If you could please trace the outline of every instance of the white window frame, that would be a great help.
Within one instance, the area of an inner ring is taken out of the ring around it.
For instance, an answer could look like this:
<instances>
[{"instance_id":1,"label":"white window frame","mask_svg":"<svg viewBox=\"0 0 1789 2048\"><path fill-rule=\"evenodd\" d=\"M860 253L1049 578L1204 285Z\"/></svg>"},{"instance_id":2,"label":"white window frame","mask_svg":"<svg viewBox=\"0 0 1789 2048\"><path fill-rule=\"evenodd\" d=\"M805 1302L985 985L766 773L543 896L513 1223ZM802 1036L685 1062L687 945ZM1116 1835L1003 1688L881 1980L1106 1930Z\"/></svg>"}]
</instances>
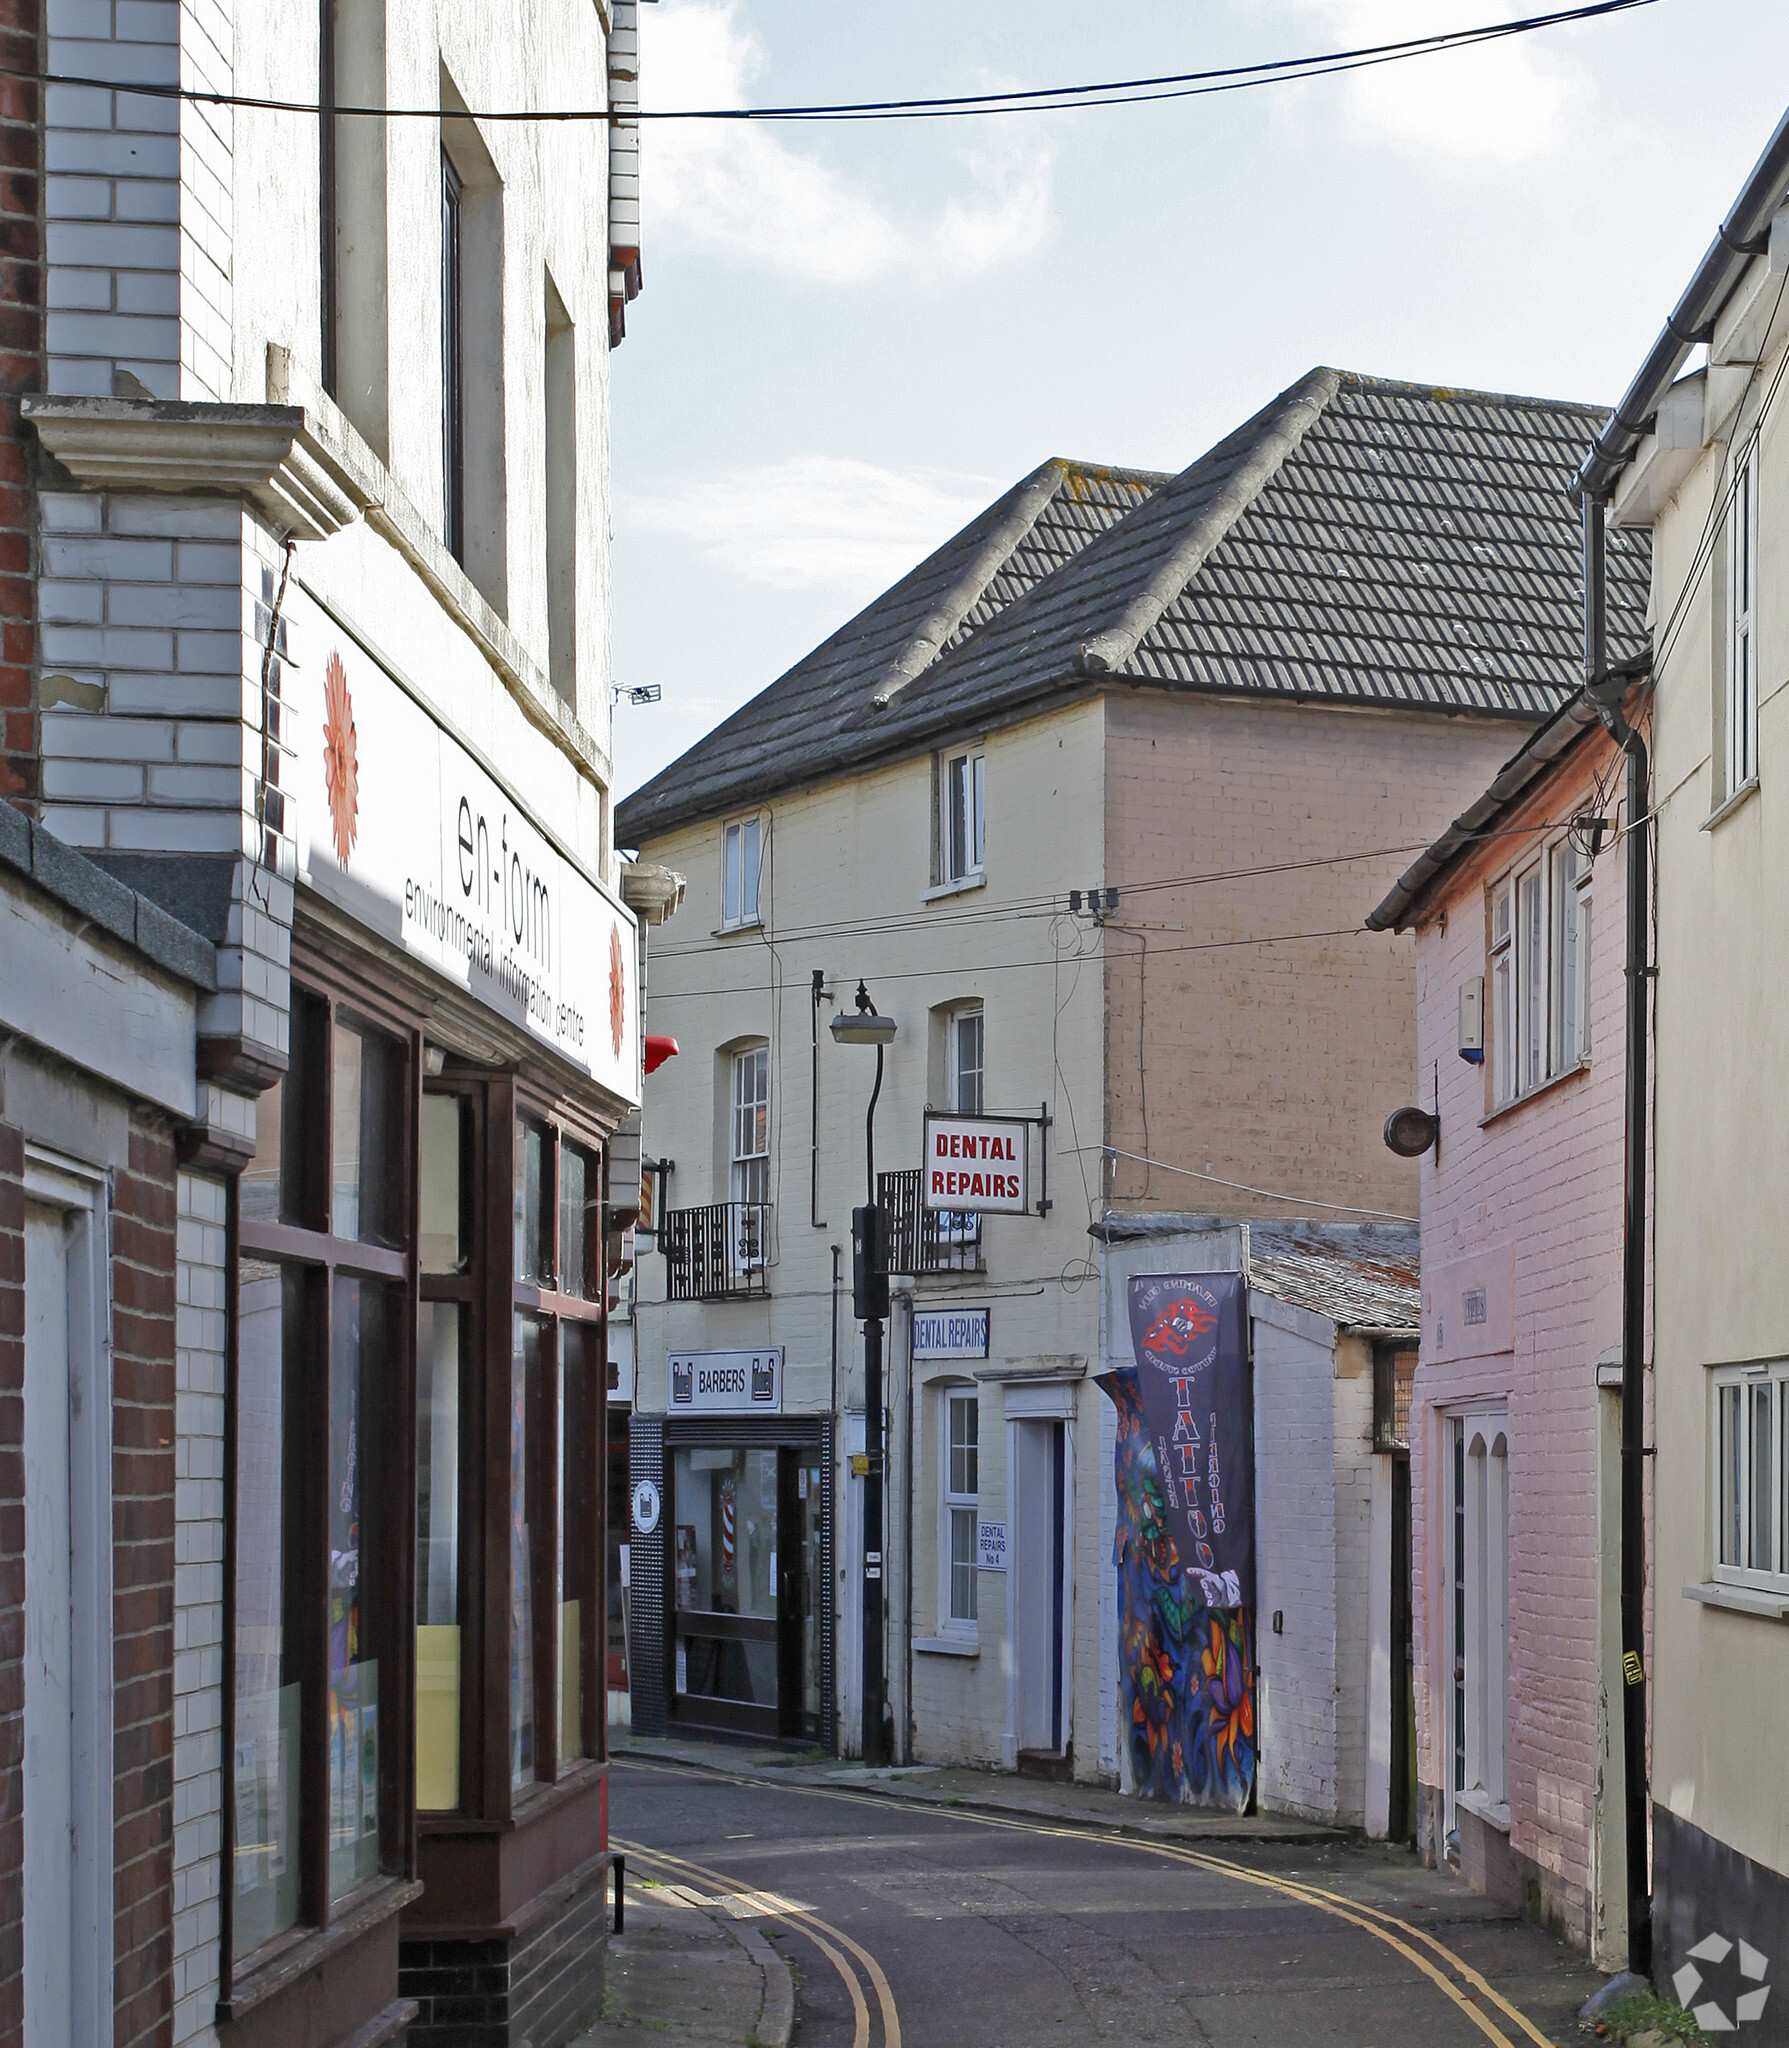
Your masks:
<instances>
[{"instance_id":1,"label":"white window frame","mask_svg":"<svg viewBox=\"0 0 1789 2048\"><path fill-rule=\"evenodd\" d=\"M1717 1582L1789 1593L1789 1487L1784 1474L1789 1461L1789 1361L1717 1368L1710 1373L1708 1428L1709 1476L1709 1543L1711 1576ZM1740 1432L1735 1460L1729 1427L1736 1408ZM1758 1426L1762 1419L1764 1461L1760 1466ZM1756 1496L1762 1469L1766 1498L1761 1504Z\"/></svg>"},{"instance_id":2,"label":"white window frame","mask_svg":"<svg viewBox=\"0 0 1789 2048\"><path fill-rule=\"evenodd\" d=\"M972 1641L978 1636L978 1622L979 1392L974 1386L948 1382L940 1391L940 1452L938 1539L938 1634ZM964 1474L976 1483L966 1490L952 1484L955 1478L956 1422L960 1410L974 1417L975 1442L966 1447L973 1470ZM967 1554L964 1583L967 1588L967 1614L958 1613L958 1573L954 1536L959 1529L966 1532Z\"/></svg>"},{"instance_id":3,"label":"white window frame","mask_svg":"<svg viewBox=\"0 0 1789 2048\"><path fill-rule=\"evenodd\" d=\"M1727 618L1725 676L1726 798L1732 798L1758 778L1758 721L1759 677L1757 615L1758 517L1758 439L1755 432L1735 458L1728 519L1726 604Z\"/></svg>"},{"instance_id":4,"label":"white window frame","mask_svg":"<svg viewBox=\"0 0 1789 2048\"><path fill-rule=\"evenodd\" d=\"M947 1111L954 1114L983 1116L986 1110L986 1039L984 1006L980 1001L961 1005L947 1012L945 1022L945 1094ZM973 1070L975 1083L972 1091L963 1088L964 1068L960 1057L962 1029L971 1023L975 1025L977 1060ZM973 1094L973 1100L964 1100L966 1094Z\"/></svg>"},{"instance_id":5,"label":"white window frame","mask_svg":"<svg viewBox=\"0 0 1789 2048\"><path fill-rule=\"evenodd\" d=\"M1568 836L1553 843L1548 850L1548 880L1551 958L1549 1057L1551 1073L1564 1073L1588 1059L1591 1050L1590 981L1592 926L1592 880L1594 865Z\"/></svg>"},{"instance_id":6,"label":"white window frame","mask_svg":"<svg viewBox=\"0 0 1789 2048\"><path fill-rule=\"evenodd\" d=\"M1546 843L1497 878L1489 890L1487 969L1493 1109L1501 1109L1535 1092L1548 1081L1588 1063L1591 1051L1593 865L1563 836ZM1567 934L1575 926L1575 941L1568 961ZM1568 967L1572 978L1569 1005L1564 985ZM1567 863L1583 862L1574 872Z\"/></svg>"},{"instance_id":7,"label":"white window frame","mask_svg":"<svg viewBox=\"0 0 1789 2048\"><path fill-rule=\"evenodd\" d=\"M759 1204L767 1214L770 1197L770 1134L771 1100L768 1044L762 1043L739 1049L731 1055L729 1084L729 1199L736 1204ZM736 1219L734 1254L741 1270L756 1270L764 1264L766 1249L762 1215L743 1209Z\"/></svg>"},{"instance_id":8,"label":"white window frame","mask_svg":"<svg viewBox=\"0 0 1789 2048\"><path fill-rule=\"evenodd\" d=\"M1448 1832L1456 1831L1461 1805L1498 1827L1508 1827L1509 1571L1509 1434L1506 1410L1488 1407L1443 1416L1445 1463L1445 1653L1447 1661L1445 1771ZM1459 1575L1460 1549L1464 1550L1464 1574Z\"/></svg>"},{"instance_id":9,"label":"white window frame","mask_svg":"<svg viewBox=\"0 0 1789 2048\"><path fill-rule=\"evenodd\" d=\"M756 813L727 823L722 832L721 930L738 930L760 925L765 833L763 813Z\"/></svg>"},{"instance_id":10,"label":"white window frame","mask_svg":"<svg viewBox=\"0 0 1789 2048\"><path fill-rule=\"evenodd\" d=\"M939 853L938 880L945 887L972 882L985 874L985 755L981 744L947 752L939 757L938 806ZM963 796L961 845L959 849L957 829L959 788Z\"/></svg>"}]
</instances>

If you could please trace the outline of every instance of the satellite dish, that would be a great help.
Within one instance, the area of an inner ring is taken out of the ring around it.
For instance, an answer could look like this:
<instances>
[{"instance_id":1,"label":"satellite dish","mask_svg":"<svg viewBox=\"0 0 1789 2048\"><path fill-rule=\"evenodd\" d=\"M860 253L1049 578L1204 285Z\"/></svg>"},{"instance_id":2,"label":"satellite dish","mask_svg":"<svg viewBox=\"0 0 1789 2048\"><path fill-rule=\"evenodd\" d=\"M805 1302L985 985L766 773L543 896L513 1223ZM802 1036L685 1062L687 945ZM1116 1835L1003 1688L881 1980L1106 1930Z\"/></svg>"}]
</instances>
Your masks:
<instances>
[{"instance_id":1,"label":"satellite dish","mask_svg":"<svg viewBox=\"0 0 1789 2048\"><path fill-rule=\"evenodd\" d=\"M1407 1106L1394 1111L1388 1118L1384 1127L1384 1142L1393 1153L1403 1158L1417 1158L1437 1144L1439 1133L1439 1117L1416 1106Z\"/></svg>"}]
</instances>

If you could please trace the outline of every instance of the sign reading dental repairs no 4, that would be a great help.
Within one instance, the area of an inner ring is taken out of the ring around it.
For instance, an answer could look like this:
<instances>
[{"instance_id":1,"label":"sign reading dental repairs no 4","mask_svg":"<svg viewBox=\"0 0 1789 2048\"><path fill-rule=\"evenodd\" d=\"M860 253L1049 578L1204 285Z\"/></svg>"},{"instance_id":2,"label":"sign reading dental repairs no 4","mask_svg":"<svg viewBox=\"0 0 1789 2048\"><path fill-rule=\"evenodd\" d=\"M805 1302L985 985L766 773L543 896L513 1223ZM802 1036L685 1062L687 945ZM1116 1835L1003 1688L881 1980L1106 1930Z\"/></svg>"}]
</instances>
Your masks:
<instances>
[{"instance_id":1,"label":"sign reading dental repairs no 4","mask_svg":"<svg viewBox=\"0 0 1789 2048\"><path fill-rule=\"evenodd\" d=\"M1029 1208L1027 1142L1029 1126L1019 1119L927 1114L924 1129L924 1207L934 1211L1022 1214Z\"/></svg>"}]
</instances>

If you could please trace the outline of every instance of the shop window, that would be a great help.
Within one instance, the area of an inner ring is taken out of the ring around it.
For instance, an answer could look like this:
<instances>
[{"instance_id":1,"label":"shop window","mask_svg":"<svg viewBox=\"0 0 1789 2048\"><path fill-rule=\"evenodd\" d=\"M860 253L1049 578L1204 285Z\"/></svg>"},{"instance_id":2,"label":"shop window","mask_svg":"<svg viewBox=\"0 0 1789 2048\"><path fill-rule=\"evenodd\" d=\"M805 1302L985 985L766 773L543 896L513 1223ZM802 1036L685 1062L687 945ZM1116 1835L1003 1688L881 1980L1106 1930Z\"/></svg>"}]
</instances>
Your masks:
<instances>
[{"instance_id":1,"label":"shop window","mask_svg":"<svg viewBox=\"0 0 1789 2048\"><path fill-rule=\"evenodd\" d=\"M402 1507L387 1478L399 1448L389 1437L390 1418L405 1411L402 1291L411 1265L405 1243L409 1163L405 1135L411 1049L320 998L294 991L289 1073L259 1106L257 1150L238 1194L234 1616L231 1670L229 1954L235 1962L298 1925L328 1926L350 1894L403 1867L405 1766L411 1719L400 1656Z\"/></svg>"},{"instance_id":2,"label":"shop window","mask_svg":"<svg viewBox=\"0 0 1789 2048\"><path fill-rule=\"evenodd\" d=\"M979 1486L979 1402L975 1392L948 1391L944 1398L944 1454L941 1493L940 1555L944 1568L942 1632L974 1633L977 1621L977 1525Z\"/></svg>"},{"instance_id":3,"label":"shop window","mask_svg":"<svg viewBox=\"0 0 1789 2048\"><path fill-rule=\"evenodd\" d=\"M1715 1579L1778 1591L1789 1587L1789 1363L1722 1369L1712 1375L1713 1427L1711 1431L1713 1520L1712 1549Z\"/></svg>"}]
</instances>

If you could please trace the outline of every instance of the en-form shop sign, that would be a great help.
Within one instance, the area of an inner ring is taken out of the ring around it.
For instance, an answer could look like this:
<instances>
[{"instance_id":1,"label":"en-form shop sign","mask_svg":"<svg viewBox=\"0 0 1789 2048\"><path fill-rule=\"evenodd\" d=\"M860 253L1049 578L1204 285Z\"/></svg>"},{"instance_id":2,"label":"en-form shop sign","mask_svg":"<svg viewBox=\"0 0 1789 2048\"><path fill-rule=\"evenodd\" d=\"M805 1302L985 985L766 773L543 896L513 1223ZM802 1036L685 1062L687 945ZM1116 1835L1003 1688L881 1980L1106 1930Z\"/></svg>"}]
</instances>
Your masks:
<instances>
[{"instance_id":1,"label":"en-form shop sign","mask_svg":"<svg viewBox=\"0 0 1789 2048\"><path fill-rule=\"evenodd\" d=\"M550 842L520 803L406 689L301 592L289 599L306 660L283 677L299 880L467 991L479 1003L524 1029L623 1100L638 1103L641 1092L635 920Z\"/></svg>"}]
</instances>

